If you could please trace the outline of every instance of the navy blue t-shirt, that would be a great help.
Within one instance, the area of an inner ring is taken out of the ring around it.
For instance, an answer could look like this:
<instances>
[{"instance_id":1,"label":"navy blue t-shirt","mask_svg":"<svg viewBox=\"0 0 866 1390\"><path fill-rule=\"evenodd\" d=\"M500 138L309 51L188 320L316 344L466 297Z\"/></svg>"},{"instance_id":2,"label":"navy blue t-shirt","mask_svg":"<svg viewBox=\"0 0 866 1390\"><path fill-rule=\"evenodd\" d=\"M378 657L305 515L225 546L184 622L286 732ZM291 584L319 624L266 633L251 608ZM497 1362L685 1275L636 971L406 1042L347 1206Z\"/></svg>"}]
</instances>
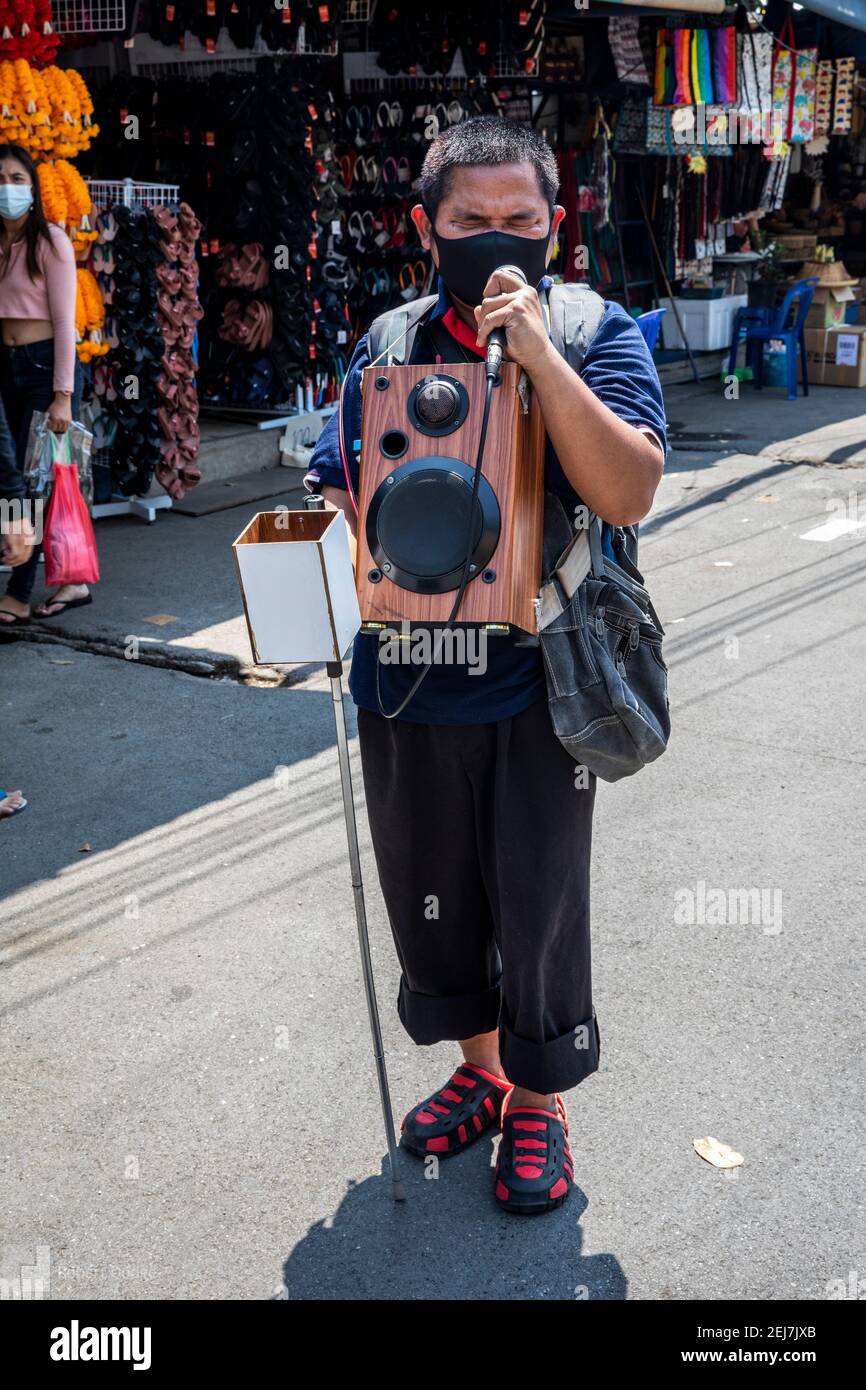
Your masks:
<instances>
[{"instance_id":1,"label":"navy blue t-shirt","mask_svg":"<svg viewBox=\"0 0 866 1390\"><path fill-rule=\"evenodd\" d=\"M429 724L464 725L490 722L516 715L547 694L540 648L518 645L525 635L513 630L509 635L490 634L480 649L467 639L465 664L435 664L399 718ZM650 430L666 450L666 425L661 389L652 357L634 320L617 304L608 302L601 322L589 346L580 375L593 392L624 422ZM352 482L357 497L361 410L360 375L369 362L366 333L359 341L349 365L343 388L343 425ZM377 634L359 633L354 644L349 686L355 704L377 712L376 669L380 640ZM346 489L345 477L341 461L335 412L317 441L307 476L325 485ZM385 711L396 709L423 668L415 663L379 663L379 690ZM560 497L569 516L581 500L570 485L548 440L545 463L545 485ZM433 363L436 357L421 328L416 334L411 357L412 363ZM451 303L440 277L439 300L429 318L443 317ZM456 341L452 361L463 360ZM552 284L546 276L539 288Z\"/></svg>"}]
</instances>

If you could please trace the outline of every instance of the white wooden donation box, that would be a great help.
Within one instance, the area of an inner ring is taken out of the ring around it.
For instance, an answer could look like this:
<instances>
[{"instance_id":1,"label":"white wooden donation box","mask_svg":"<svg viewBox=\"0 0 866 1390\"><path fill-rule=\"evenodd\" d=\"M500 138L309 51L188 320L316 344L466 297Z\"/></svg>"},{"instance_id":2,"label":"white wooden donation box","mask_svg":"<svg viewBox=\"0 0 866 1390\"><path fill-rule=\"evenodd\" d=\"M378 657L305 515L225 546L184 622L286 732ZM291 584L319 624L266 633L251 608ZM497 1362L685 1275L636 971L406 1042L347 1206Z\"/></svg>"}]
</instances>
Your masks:
<instances>
[{"instance_id":1,"label":"white wooden donation box","mask_svg":"<svg viewBox=\"0 0 866 1390\"><path fill-rule=\"evenodd\" d=\"M284 510L258 513L232 544L254 660L258 664L284 664L304 662L340 662L360 628L361 620L350 550L350 534L342 511Z\"/></svg>"}]
</instances>

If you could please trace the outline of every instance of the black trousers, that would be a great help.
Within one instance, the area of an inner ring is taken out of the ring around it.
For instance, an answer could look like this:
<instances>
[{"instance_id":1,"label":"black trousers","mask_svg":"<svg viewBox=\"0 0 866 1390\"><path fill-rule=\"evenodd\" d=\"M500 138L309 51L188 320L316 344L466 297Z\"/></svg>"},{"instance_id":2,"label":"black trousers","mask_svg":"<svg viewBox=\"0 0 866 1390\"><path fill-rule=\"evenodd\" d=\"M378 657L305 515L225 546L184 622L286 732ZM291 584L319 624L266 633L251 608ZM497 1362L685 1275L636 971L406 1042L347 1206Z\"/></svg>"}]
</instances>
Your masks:
<instances>
[{"instance_id":1,"label":"black trousers","mask_svg":"<svg viewBox=\"0 0 866 1390\"><path fill-rule=\"evenodd\" d=\"M366 799L378 871L402 972L398 1008L402 1023L416 1044L462 1039L499 1028L502 1064L511 1083L544 1093L572 1088L598 1068L599 1036L591 994L590 939L590 857L595 778L583 772L588 785L576 785L576 764L554 736L545 699L512 718L474 726L435 726L388 719L359 708L358 723Z\"/></svg>"}]
</instances>

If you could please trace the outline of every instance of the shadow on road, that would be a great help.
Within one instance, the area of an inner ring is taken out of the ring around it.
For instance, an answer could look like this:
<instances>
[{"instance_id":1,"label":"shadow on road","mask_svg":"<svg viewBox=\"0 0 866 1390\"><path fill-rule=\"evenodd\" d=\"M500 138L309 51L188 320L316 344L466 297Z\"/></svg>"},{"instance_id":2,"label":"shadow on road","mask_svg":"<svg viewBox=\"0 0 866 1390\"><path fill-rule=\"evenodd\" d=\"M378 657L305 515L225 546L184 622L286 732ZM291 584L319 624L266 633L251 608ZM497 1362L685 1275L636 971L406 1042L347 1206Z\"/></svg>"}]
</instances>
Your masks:
<instances>
[{"instance_id":1,"label":"shadow on road","mask_svg":"<svg viewBox=\"0 0 866 1390\"><path fill-rule=\"evenodd\" d=\"M456 1160L440 1164L436 1180L426 1178L424 1165L410 1157L403 1157L406 1203L393 1203L386 1158L379 1176L350 1186L335 1215L314 1225L285 1261L283 1297L291 1301L312 1299L387 1300L626 1300L627 1278L617 1258L611 1254L582 1255L583 1231L579 1223L589 1203L581 1188L575 1187L564 1207L539 1218L523 1218L500 1212L493 1201L491 1160L492 1143L484 1139Z\"/></svg>"}]
</instances>

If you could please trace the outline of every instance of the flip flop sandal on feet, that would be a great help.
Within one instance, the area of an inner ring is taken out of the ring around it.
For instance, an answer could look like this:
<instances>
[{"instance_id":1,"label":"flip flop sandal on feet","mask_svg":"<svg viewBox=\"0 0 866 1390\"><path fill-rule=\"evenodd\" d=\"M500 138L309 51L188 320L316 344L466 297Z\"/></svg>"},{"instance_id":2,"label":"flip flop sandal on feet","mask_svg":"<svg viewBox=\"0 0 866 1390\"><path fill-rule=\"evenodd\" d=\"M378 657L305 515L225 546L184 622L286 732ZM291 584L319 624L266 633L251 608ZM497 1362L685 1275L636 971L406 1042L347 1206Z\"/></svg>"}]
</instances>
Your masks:
<instances>
[{"instance_id":1,"label":"flip flop sandal on feet","mask_svg":"<svg viewBox=\"0 0 866 1390\"><path fill-rule=\"evenodd\" d=\"M4 808L0 804L0 819L8 819L18 814L26 808L28 804L27 800L23 798L21 802L17 807L10 809ZM11 794L0 788L0 803Z\"/></svg>"},{"instance_id":2,"label":"flip flop sandal on feet","mask_svg":"<svg viewBox=\"0 0 866 1390\"><path fill-rule=\"evenodd\" d=\"M555 1209L564 1203L573 1185L573 1165L569 1149L567 1113L561 1096L556 1096L556 1113L533 1107L508 1108L502 1122L502 1134L494 1178L495 1197L501 1209L515 1214L539 1214Z\"/></svg>"},{"instance_id":3,"label":"flip flop sandal on feet","mask_svg":"<svg viewBox=\"0 0 866 1390\"><path fill-rule=\"evenodd\" d=\"M8 615L6 616L0 616L0 631L5 630L17 629L29 625L32 617L13 614L11 609L6 608L0 608L0 615Z\"/></svg>"},{"instance_id":4,"label":"flip flop sandal on feet","mask_svg":"<svg viewBox=\"0 0 866 1390\"><path fill-rule=\"evenodd\" d=\"M47 599L36 608L34 615L42 619L52 620L61 616L69 610L88 605L93 602L93 596L89 594L85 597L71 600ZM40 612L39 609L47 607L59 607L59 611L50 613Z\"/></svg>"},{"instance_id":5,"label":"flip flop sandal on feet","mask_svg":"<svg viewBox=\"0 0 866 1390\"><path fill-rule=\"evenodd\" d=\"M503 1106L512 1089L509 1083L474 1064L463 1063L454 1073L445 1086L412 1109L402 1121L401 1146L421 1158L433 1153L441 1158L463 1151L488 1130L498 1127Z\"/></svg>"}]
</instances>

